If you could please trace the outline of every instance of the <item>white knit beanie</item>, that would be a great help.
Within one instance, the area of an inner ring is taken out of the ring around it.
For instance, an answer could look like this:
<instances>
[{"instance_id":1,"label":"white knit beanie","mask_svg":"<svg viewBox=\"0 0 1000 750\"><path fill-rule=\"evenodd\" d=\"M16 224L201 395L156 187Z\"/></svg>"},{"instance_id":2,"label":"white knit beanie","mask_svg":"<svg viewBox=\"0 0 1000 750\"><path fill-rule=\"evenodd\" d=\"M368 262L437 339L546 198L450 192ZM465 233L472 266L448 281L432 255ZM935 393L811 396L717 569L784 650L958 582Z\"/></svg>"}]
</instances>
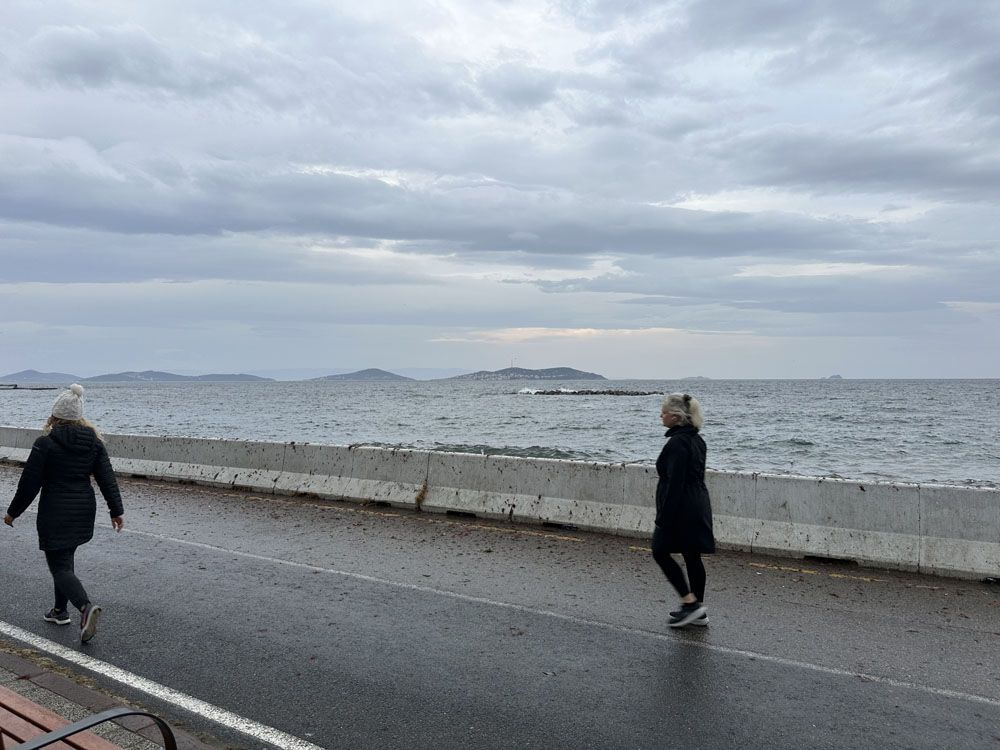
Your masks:
<instances>
[{"instance_id":1,"label":"white knit beanie","mask_svg":"<svg viewBox=\"0 0 1000 750\"><path fill-rule=\"evenodd\" d=\"M58 396L53 405L52 410L52 416L67 420L79 420L83 418L83 397L84 390L81 385L74 383L68 389Z\"/></svg>"}]
</instances>

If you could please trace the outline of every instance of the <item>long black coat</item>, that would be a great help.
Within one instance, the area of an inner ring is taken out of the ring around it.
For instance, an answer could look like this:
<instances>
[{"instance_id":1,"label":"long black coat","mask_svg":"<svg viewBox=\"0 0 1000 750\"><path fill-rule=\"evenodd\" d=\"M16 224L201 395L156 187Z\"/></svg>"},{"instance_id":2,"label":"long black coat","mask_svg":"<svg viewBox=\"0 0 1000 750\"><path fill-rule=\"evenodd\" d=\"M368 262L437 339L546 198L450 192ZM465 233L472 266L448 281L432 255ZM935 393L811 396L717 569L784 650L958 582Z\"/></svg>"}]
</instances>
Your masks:
<instances>
[{"instance_id":1,"label":"long black coat","mask_svg":"<svg viewBox=\"0 0 1000 750\"><path fill-rule=\"evenodd\" d=\"M711 504L708 491L704 481L707 449L704 441L693 426L678 426L666 431L667 440L657 460L656 467L659 478L656 491L656 524L665 534L666 551L710 553L715 552Z\"/></svg>"},{"instance_id":2,"label":"long black coat","mask_svg":"<svg viewBox=\"0 0 1000 750\"><path fill-rule=\"evenodd\" d=\"M92 428L81 425L61 425L35 441L22 473L16 493L7 511L15 519L23 513L41 489L37 520L40 550L53 550L73 548L89 541L93 536L96 511L96 499L90 476L95 479L107 504L112 518L124 514L120 492L105 447Z\"/></svg>"}]
</instances>

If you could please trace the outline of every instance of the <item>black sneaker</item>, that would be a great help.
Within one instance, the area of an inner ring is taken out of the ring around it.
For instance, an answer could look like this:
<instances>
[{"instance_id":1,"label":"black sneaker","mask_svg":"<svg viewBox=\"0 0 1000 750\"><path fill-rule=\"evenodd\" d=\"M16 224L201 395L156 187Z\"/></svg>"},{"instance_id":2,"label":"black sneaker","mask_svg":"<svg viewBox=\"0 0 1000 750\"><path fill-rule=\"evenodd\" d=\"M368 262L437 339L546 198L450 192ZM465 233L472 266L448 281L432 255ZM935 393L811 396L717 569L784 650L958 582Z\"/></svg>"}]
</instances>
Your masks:
<instances>
[{"instance_id":1,"label":"black sneaker","mask_svg":"<svg viewBox=\"0 0 1000 750\"><path fill-rule=\"evenodd\" d=\"M80 626L81 642L87 642L95 636L97 629L97 623L102 610L101 607L88 603L81 612L81 621Z\"/></svg>"},{"instance_id":2,"label":"black sneaker","mask_svg":"<svg viewBox=\"0 0 1000 750\"><path fill-rule=\"evenodd\" d=\"M694 625L703 626L708 625L708 612L705 612L701 617L688 623L688 625ZM677 609L670 613L670 615L672 618L681 616L681 610Z\"/></svg>"},{"instance_id":3,"label":"black sneaker","mask_svg":"<svg viewBox=\"0 0 1000 750\"><path fill-rule=\"evenodd\" d=\"M706 626L709 624L709 620L707 612L688 624L699 626ZM679 609L668 613L671 618L679 618L683 611ZM698 604L703 606L703 603L699 601Z\"/></svg>"},{"instance_id":4,"label":"black sneaker","mask_svg":"<svg viewBox=\"0 0 1000 750\"><path fill-rule=\"evenodd\" d=\"M672 613L668 624L672 628L680 628L692 623L702 617L707 615L707 611L703 604L696 602L683 604L681 608L674 613Z\"/></svg>"},{"instance_id":5,"label":"black sneaker","mask_svg":"<svg viewBox=\"0 0 1000 750\"><path fill-rule=\"evenodd\" d=\"M43 617L43 620L47 622L54 623L58 625L67 625L71 623L71 618L66 610L59 610L55 608L51 608Z\"/></svg>"}]
</instances>

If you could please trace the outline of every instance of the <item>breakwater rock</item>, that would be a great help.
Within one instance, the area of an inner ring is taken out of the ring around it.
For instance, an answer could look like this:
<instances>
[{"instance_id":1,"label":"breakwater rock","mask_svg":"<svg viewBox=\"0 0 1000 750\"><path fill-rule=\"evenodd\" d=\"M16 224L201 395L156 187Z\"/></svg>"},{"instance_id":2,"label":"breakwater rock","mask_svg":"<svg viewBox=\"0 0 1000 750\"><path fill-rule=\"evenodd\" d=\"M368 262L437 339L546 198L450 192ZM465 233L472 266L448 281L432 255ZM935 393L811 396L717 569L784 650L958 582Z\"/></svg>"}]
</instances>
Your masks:
<instances>
[{"instance_id":1,"label":"breakwater rock","mask_svg":"<svg viewBox=\"0 0 1000 750\"><path fill-rule=\"evenodd\" d=\"M545 390L524 388L518 392L522 394L533 395L578 395L591 396L595 395L610 396L636 396L663 395L662 391L647 391L612 389L599 390L587 389L580 390L568 389Z\"/></svg>"}]
</instances>

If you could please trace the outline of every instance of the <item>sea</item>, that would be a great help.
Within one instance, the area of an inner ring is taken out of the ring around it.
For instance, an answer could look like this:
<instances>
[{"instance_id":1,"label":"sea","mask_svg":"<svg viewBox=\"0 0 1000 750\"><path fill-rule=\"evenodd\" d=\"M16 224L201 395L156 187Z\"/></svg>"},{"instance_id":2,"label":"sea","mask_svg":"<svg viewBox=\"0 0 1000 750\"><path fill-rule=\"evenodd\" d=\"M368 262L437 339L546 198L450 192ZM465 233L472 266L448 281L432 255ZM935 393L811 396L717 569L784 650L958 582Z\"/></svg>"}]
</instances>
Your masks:
<instances>
[{"instance_id":1,"label":"sea","mask_svg":"<svg viewBox=\"0 0 1000 750\"><path fill-rule=\"evenodd\" d=\"M659 416L662 393L687 392L701 400L706 419L702 434L708 445L708 467L719 470L990 487L1000 487L1000 380L697 380L677 381L651 380L581 381L466 381L340 382L336 381L101 384L86 384L86 415L104 432L348 445L367 445L443 451L610 462L653 462L664 442ZM0 424L40 428L58 391L0 390ZM587 395L580 391L599 390L654 392L649 395ZM540 395L540 390L560 390L559 395Z\"/></svg>"}]
</instances>

